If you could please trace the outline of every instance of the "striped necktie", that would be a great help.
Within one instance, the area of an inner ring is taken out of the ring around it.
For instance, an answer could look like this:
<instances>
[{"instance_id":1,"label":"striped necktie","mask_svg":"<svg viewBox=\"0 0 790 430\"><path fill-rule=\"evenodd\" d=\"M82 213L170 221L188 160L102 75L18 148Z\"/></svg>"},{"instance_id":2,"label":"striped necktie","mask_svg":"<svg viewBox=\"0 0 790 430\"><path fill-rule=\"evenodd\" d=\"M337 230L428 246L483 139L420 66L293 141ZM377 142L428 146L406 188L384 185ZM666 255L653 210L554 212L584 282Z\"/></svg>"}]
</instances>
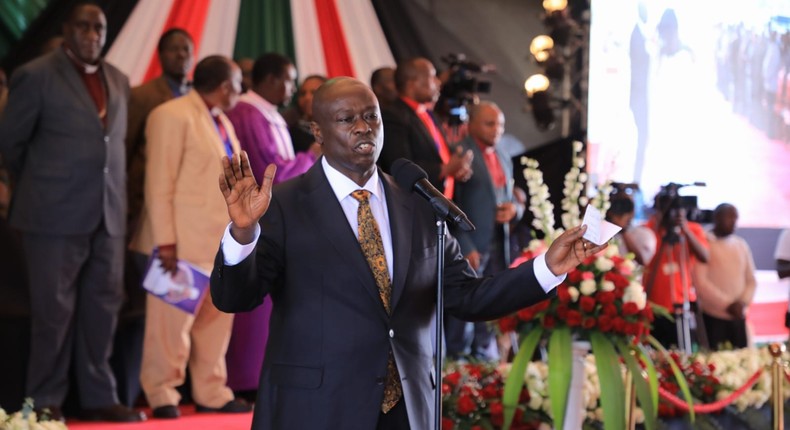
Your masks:
<instances>
[{"instance_id":1,"label":"striped necktie","mask_svg":"<svg viewBox=\"0 0 790 430\"><path fill-rule=\"evenodd\" d=\"M356 190L351 195L359 202L358 213L358 238L362 251L375 278L381 300L388 314L392 313L390 300L391 294L391 284L382 240L378 226L371 210L369 200L370 192L366 190ZM386 413L396 405L402 395L402 388L397 368L392 351L390 348L387 366L387 375L385 385L384 396L381 407L382 412Z\"/></svg>"}]
</instances>

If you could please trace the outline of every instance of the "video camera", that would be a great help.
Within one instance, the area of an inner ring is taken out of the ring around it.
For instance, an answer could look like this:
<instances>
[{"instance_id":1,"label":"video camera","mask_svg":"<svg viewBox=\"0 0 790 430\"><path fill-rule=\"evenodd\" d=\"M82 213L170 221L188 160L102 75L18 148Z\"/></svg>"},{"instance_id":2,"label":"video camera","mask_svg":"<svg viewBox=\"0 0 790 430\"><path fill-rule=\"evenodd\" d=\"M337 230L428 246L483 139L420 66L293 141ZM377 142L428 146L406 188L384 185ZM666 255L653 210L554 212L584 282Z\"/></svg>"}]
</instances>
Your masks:
<instances>
[{"instance_id":1,"label":"video camera","mask_svg":"<svg viewBox=\"0 0 790 430\"><path fill-rule=\"evenodd\" d=\"M700 223L708 223L712 222L712 210L703 210L698 207L698 200L697 196L689 195L679 195L679 189L688 186L694 186L703 187L707 185L703 182L696 182L689 184L680 184L671 182L666 185L662 186L655 198L655 209L662 214L661 224L668 230L673 230L677 225L675 218L679 210L684 210L687 220Z\"/></svg>"},{"instance_id":2,"label":"video camera","mask_svg":"<svg viewBox=\"0 0 790 430\"><path fill-rule=\"evenodd\" d=\"M477 78L477 73L487 73L496 69L493 65L475 63L466 59L465 53L443 55L441 60L448 65L449 76L442 86L438 105L446 114L449 125L460 125L468 119L466 105L475 103L477 93L489 93L491 88L490 81L481 80Z\"/></svg>"}]
</instances>

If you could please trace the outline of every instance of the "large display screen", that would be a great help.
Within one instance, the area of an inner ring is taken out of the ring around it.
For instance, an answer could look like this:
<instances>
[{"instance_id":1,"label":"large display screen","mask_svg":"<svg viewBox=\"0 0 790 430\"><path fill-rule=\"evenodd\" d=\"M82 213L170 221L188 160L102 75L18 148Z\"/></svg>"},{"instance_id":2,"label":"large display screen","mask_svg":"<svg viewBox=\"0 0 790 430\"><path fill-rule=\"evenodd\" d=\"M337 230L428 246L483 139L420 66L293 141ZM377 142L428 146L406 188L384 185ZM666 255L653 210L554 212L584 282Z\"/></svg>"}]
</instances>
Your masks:
<instances>
[{"instance_id":1,"label":"large display screen","mask_svg":"<svg viewBox=\"0 0 790 430\"><path fill-rule=\"evenodd\" d=\"M589 169L595 181L611 180L639 184L645 205L652 206L653 196L667 183L690 184L701 182L706 186L684 186L679 194L696 196L701 209L711 209L723 202L733 203L740 211L740 227L790 227L790 96L787 84L790 67L790 0L723 1L666 1L598 0L591 3L588 122L588 144Z\"/></svg>"}]
</instances>

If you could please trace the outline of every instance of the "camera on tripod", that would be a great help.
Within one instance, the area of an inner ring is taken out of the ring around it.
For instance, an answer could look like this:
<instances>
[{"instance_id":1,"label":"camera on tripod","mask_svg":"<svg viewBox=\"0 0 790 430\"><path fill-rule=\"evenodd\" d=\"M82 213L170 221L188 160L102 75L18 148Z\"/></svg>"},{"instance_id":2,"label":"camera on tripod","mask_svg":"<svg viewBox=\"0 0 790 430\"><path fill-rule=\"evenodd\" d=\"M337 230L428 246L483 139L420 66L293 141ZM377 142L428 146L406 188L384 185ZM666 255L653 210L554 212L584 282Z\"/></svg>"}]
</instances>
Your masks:
<instances>
[{"instance_id":1,"label":"camera on tripod","mask_svg":"<svg viewBox=\"0 0 790 430\"><path fill-rule=\"evenodd\" d=\"M442 57L441 60L448 65L448 77L442 86L438 106L442 110L450 126L464 124L468 118L466 106L476 102L478 93L489 93L491 88L491 82L477 78L479 73L487 73L495 69L494 65L480 64L467 60L464 53L452 53Z\"/></svg>"},{"instance_id":2,"label":"camera on tripod","mask_svg":"<svg viewBox=\"0 0 790 430\"><path fill-rule=\"evenodd\" d=\"M674 243L677 233L676 229L679 225L678 217L683 213L688 221L700 223L708 223L712 222L712 210L703 210L699 208L697 196L691 195L679 195L679 189L688 186L706 186L705 182L696 182L689 184L680 184L671 182L666 185L662 186L655 198L655 209L661 213L661 224L667 232L666 240L670 243Z\"/></svg>"}]
</instances>

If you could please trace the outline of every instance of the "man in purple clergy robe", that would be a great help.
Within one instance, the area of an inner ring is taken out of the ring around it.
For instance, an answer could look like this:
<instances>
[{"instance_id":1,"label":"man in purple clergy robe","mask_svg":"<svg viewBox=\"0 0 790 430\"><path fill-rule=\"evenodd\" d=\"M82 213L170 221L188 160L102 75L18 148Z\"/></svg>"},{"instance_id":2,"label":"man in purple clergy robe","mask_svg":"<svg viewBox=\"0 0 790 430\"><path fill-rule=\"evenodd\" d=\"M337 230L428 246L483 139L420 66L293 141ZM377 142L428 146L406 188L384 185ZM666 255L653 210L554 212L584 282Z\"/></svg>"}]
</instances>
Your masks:
<instances>
[{"instance_id":1,"label":"man in purple clergy robe","mask_svg":"<svg viewBox=\"0 0 790 430\"><path fill-rule=\"evenodd\" d=\"M249 91L242 95L238 104L228 115L234 126L242 148L248 153L253 173L259 181L266 166L271 163L277 165L278 170L273 182L278 183L305 172L321 154L320 144L313 144L308 152L295 154L287 125L278 108L291 99L296 87L297 71L290 59L278 53L267 53L258 58L254 64L252 74L252 86Z\"/></svg>"},{"instance_id":2,"label":"man in purple clergy robe","mask_svg":"<svg viewBox=\"0 0 790 430\"><path fill-rule=\"evenodd\" d=\"M306 172L321 154L321 146L315 142L307 152L295 154L287 125L278 108L291 99L296 87L297 70L290 59L278 53L267 53L258 58L253 65L251 89L241 96L235 108L227 114L233 125L242 148L248 153L252 170L256 179L261 183L263 173L267 165L275 164L277 168L274 184ZM271 302L267 296L263 305L248 313L241 313L236 316L226 358L228 366L228 386L236 392L256 392L267 339Z\"/></svg>"}]
</instances>

